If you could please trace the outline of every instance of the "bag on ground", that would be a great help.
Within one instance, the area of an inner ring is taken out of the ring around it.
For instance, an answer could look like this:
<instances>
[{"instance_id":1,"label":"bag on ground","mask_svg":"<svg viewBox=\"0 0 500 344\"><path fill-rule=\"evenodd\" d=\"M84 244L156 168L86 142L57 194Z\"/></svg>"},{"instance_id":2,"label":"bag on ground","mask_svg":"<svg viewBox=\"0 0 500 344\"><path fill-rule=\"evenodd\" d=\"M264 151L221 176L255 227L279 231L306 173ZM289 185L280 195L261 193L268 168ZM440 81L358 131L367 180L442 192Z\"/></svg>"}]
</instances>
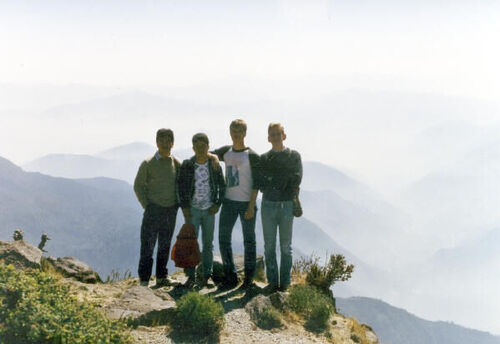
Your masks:
<instances>
[{"instance_id":1,"label":"bag on ground","mask_svg":"<svg viewBox=\"0 0 500 344\"><path fill-rule=\"evenodd\" d=\"M193 268L197 266L201 261L201 256L198 241L196 237L194 225L190 224L184 224L181 229L178 235L177 234L177 239L172 249L171 257L174 262L176 267L185 268Z\"/></svg>"}]
</instances>

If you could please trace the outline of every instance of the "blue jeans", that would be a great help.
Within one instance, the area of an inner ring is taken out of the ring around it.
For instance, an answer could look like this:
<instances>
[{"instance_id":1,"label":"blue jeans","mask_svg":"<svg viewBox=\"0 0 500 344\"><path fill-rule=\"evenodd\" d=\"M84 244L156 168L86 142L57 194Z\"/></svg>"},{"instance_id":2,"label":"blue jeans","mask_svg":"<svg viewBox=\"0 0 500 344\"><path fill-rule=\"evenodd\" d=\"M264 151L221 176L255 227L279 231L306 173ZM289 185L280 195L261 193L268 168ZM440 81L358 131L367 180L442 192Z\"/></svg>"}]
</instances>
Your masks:
<instances>
[{"instance_id":1,"label":"blue jeans","mask_svg":"<svg viewBox=\"0 0 500 344\"><path fill-rule=\"evenodd\" d=\"M204 277L207 278L211 276L213 263L213 247L214 225L215 216L208 213L208 210L202 210L191 207L191 217L189 222L195 227L196 236L198 237L200 226L202 230L202 272ZM183 270L188 277L195 277L195 268L188 268Z\"/></svg>"},{"instance_id":2,"label":"blue jeans","mask_svg":"<svg viewBox=\"0 0 500 344\"><path fill-rule=\"evenodd\" d=\"M266 270L266 276L269 284L278 287L278 286L285 287L290 285L290 278L292 266L292 250L293 212L293 208L292 201L279 201L279 202L263 200L262 203L262 213L261 211L264 242ZM279 238L281 255L279 275L278 279L278 268L276 254L276 239L279 228Z\"/></svg>"},{"instance_id":3,"label":"blue jeans","mask_svg":"<svg viewBox=\"0 0 500 344\"><path fill-rule=\"evenodd\" d=\"M255 228L257 209L255 207L255 214L253 218L249 219L245 219L244 215L248 207L249 202L241 201L235 201L224 199L219 220L219 245L226 280L231 280L237 278L237 273L233 258L232 248L231 244L232 230L239 215L242 226L244 245L244 258L245 278L250 280L255 276L256 262L256 247Z\"/></svg>"}]
</instances>

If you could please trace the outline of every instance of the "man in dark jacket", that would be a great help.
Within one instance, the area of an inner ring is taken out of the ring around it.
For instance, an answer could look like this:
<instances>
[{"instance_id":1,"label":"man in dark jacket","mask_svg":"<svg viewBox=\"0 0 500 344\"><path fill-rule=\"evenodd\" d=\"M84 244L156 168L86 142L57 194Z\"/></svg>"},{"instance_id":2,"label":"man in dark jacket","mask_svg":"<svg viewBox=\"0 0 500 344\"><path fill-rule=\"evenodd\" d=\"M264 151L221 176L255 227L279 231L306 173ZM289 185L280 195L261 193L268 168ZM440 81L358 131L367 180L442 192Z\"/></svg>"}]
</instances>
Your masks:
<instances>
[{"instance_id":1,"label":"man in dark jacket","mask_svg":"<svg viewBox=\"0 0 500 344\"><path fill-rule=\"evenodd\" d=\"M193 136L192 140L195 156L184 161L180 169L178 184L180 203L186 222L195 225L195 232L197 237L201 226L202 232L202 260L203 274L198 286L201 287L205 286L212 273L213 259L213 249L214 219L215 215L218 211L224 195L225 189L224 179L220 165L216 164L216 168L214 168L214 162L209 160L208 153L209 141L207 135L203 133L198 133ZM193 287L195 283L195 268L189 268L184 270L188 278L185 286L189 288Z\"/></svg>"},{"instance_id":2,"label":"man in dark jacket","mask_svg":"<svg viewBox=\"0 0 500 344\"><path fill-rule=\"evenodd\" d=\"M268 140L272 145L272 149L261 156L260 160L262 177L261 189L263 193L262 208L261 212L264 240L266 271L267 279L269 284L268 288L272 291L277 289L286 290L290 284L290 277L292 265L292 234L294 213L293 208L293 201L297 197L302 177L302 167L301 158L299 153L284 146L283 142L286 138L283 126L278 123L271 123L268 128ZM281 256L279 274L276 256L276 238L279 229L279 237Z\"/></svg>"}]
</instances>

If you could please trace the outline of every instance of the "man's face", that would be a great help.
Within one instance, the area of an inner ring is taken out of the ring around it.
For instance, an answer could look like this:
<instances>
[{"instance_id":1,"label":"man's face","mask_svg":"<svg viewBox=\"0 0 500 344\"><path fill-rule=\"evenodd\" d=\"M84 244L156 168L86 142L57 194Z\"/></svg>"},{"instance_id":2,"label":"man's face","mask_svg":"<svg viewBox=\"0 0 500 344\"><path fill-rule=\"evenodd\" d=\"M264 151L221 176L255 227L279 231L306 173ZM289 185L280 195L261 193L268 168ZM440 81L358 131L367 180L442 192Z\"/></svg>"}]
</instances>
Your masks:
<instances>
[{"instance_id":1,"label":"man's face","mask_svg":"<svg viewBox=\"0 0 500 344\"><path fill-rule=\"evenodd\" d=\"M167 136L161 136L163 137L159 137L157 141L157 146L160 151L170 151L173 145L173 141Z\"/></svg>"},{"instance_id":2,"label":"man's face","mask_svg":"<svg viewBox=\"0 0 500 344\"><path fill-rule=\"evenodd\" d=\"M206 157L208 152L209 146L205 142L201 141L196 141L193 146L193 151L194 151L196 156L199 157Z\"/></svg>"},{"instance_id":3,"label":"man's face","mask_svg":"<svg viewBox=\"0 0 500 344\"><path fill-rule=\"evenodd\" d=\"M276 145L282 145L284 140L286 139L286 135L278 128L276 127L274 127L270 129L268 133L268 140L271 144Z\"/></svg>"},{"instance_id":4,"label":"man's face","mask_svg":"<svg viewBox=\"0 0 500 344\"><path fill-rule=\"evenodd\" d=\"M230 135L233 141L240 141L246 136L246 132L243 128L239 127L232 127L234 128L230 128Z\"/></svg>"}]
</instances>

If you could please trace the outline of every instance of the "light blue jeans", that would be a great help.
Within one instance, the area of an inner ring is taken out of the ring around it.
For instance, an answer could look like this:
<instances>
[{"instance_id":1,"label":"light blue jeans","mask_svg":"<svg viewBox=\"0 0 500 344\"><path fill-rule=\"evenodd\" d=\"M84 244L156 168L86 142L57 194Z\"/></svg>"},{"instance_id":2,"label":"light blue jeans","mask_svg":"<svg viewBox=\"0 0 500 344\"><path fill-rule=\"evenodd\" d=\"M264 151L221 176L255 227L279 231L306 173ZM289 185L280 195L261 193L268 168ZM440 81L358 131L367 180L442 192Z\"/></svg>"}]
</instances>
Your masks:
<instances>
[{"instance_id":1,"label":"light blue jeans","mask_svg":"<svg viewBox=\"0 0 500 344\"><path fill-rule=\"evenodd\" d=\"M201 226L202 234L202 270L203 276L207 278L211 276L213 263L213 244L215 215L209 215L208 210L202 210L191 207L191 217L190 222L195 228L196 237L198 238L199 231ZM188 277L195 277L195 268L188 268L183 270Z\"/></svg>"},{"instance_id":2,"label":"light blue jeans","mask_svg":"<svg viewBox=\"0 0 500 344\"><path fill-rule=\"evenodd\" d=\"M292 250L293 212L293 206L292 201L282 201L278 202L263 200L261 208L261 214L263 230L266 270L267 279L269 284L278 287L278 286L285 287L290 285L290 277L292 266ZM276 239L279 229L279 237L281 256L280 263L279 276L276 254Z\"/></svg>"}]
</instances>

